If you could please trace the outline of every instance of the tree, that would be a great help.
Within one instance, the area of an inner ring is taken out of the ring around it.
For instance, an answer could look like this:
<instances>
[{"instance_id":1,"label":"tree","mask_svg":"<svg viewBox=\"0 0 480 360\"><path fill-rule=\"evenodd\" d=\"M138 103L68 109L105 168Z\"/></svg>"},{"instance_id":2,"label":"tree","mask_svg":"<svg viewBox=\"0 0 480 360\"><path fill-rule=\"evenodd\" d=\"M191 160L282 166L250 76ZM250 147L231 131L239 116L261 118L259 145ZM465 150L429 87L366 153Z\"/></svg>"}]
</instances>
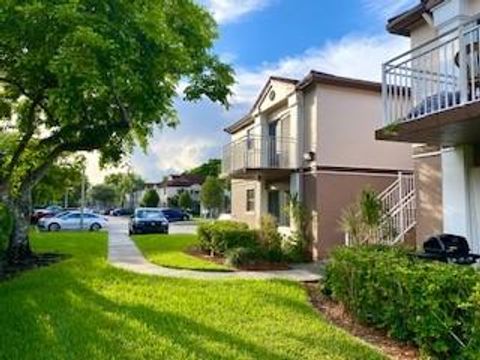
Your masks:
<instances>
[{"instance_id":1,"label":"tree","mask_svg":"<svg viewBox=\"0 0 480 360\"><path fill-rule=\"evenodd\" d=\"M150 189L146 191L144 195L141 203L143 207L157 207L159 203L160 199L158 194L156 190L152 189Z\"/></svg>"},{"instance_id":2,"label":"tree","mask_svg":"<svg viewBox=\"0 0 480 360\"><path fill-rule=\"evenodd\" d=\"M46 174L32 190L32 204L42 206L52 203L64 203L67 196L68 198L68 204L79 204L81 195L81 184L83 159L79 157L72 157L59 160L49 168ZM88 187L88 178L86 182Z\"/></svg>"},{"instance_id":3,"label":"tree","mask_svg":"<svg viewBox=\"0 0 480 360\"><path fill-rule=\"evenodd\" d=\"M205 177L210 176L217 177L220 175L221 171L221 160L219 159L210 159L205 163L201 165L188 171L188 174L197 175L201 175Z\"/></svg>"},{"instance_id":4,"label":"tree","mask_svg":"<svg viewBox=\"0 0 480 360\"><path fill-rule=\"evenodd\" d=\"M144 182L142 178L136 174L131 172L125 173L120 173L111 174L106 176L105 181L106 184L113 186L116 190L118 196L117 199L122 207L125 207L125 200L128 194L130 198L129 208L134 208L134 195L137 191L142 190L144 186Z\"/></svg>"},{"instance_id":5,"label":"tree","mask_svg":"<svg viewBox=\"0 0 480 360\"><path fill-rule=\"evenodd\" d=\"M205 208L209 210L210 214L217 212L221 207L223 202L224 190L223 183L217 177L209 176L205 181L202 186L200 196L201 202Z\"/></svg>"},{"instance_id":6,"label":"tree","mask_svg":"<svg viewBox=\"0 0 480 360\"><path fill-rule=\"evenodd\" d=\"M179 196L178 203L181 208L185 210L191 210L193 205L193 201L188 191L183 191Z\"/></svg>"},{"instance_id":7,"label":"tree","mask_svg":"<svg viewBox=\"0 0 480 360\"><path fill-rule=\"evenodd\" d=\"M213 42L217 35L215 22L204 8L192 1L151 0L147 1L116 0L106 1L76 0L29 0L21 1L4 0L0 7L0 132L9 132L13 140L0 149L5 152L0 171L0 199L8 208L15 224L9 238L8 257L11 262L19 262L29 257L31 253L28 236L28 219L30 191L45 175L50 167L59 157L80 151L100 151L102 165L111 162L116 163L137 144L145 148L155 127L174 126L178 123L174 106L180 81L187 83L183 92L186 101L195 101L204 96L227 107L233 78L231 67L222 63L212 51Z\"/></svg>"},{"instance_id":8,"label":"tree","mask_svg":"<svg viewBox=\"0 0 480 360\"><path fill-rule=\"evenodd\" d=\"M113 186L106 184L99 184L92 187L90 191L90 196L92 200L99 203L104 207L106 207L114 203L117 198L116 190Z\"/></svg>"}]
</instances>

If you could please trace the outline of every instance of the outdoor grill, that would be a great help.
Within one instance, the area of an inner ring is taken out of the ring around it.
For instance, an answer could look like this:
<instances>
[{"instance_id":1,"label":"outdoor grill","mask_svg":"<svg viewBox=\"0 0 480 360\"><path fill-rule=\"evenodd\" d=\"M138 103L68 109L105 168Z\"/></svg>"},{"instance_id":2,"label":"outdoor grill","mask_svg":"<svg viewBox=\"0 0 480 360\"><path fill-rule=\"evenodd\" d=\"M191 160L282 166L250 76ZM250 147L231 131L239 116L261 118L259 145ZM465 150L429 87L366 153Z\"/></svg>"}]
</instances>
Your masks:
<instances>
[{"instance_id":1,"label":"outdoor grill","mask_svg":"<svg viewBox=\"0 0 480 360\"><path fill-rule=\"evenodd\" d=\"M424 252L417 255L423 259L435 260L448 263L453 263L463 265L470 265L476 263L480 256L480 255L471 253L469 245L465 237L449 234L441 234L429 238L423 245Z\"/></svg>"}]
</instances>

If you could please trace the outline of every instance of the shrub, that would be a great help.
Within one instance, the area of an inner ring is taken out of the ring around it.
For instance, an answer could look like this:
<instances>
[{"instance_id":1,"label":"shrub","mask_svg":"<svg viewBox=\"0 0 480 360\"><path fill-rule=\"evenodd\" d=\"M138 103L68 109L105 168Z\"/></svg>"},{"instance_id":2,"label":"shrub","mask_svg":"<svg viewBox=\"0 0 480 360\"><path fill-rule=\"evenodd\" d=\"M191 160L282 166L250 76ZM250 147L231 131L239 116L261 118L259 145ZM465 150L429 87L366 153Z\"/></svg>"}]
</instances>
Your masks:
<instances>
[{"instance_id":1,"label":"shrub","mask_svg":"<svg viewBox=\"0 0 480 360\"><path fill-rule=\"evenodd\" d=\"M157 207L160 200L157 191L153 189L148 189L145 193L140 204L144 207Z\"/></svg>"},{"instance_id":2,"label":"shrub","mask_svg":"<svg viewBox=\"0 0 480 360\"><path fill-rule=\"evenodd\" d=\"M11 218L8 213L7 209L4 205L0 203L0 253L4 251L6 247L9 235L13 224Z\"/></svg>"},{"instance_id":3,"label":"shrub","mask_svg":"<svg viewBox=\"0 0 480 360\"><path fill-rule=\"evenodd\" d=\"M258 232L259 244L262 250L262 257L266 260L274 262L283 261L284 258L282 250L282 238L281 234L277 231L277 221L275 217L269 214L262 216L261 221L260 231Z\"/></svg>"},{"instance_id":4,"label":"shrub","mask_svg":"<svg viewBox=\"0 0 480 360\"><path fill-rule=\"evenodd\" d=\"M225 257L225 264L229 266L237 267L239 266L253 264L258 258L258 253L255 248L241 247L231 249L227 250Z\"/></svg>"},{"instance_id":5,"label":"shrub","mask_svg":"<svg viewBox=\"0 0 480 360\"><path fill-rule=\"evenodd\" d=\"M212 222L199 224L198 233L200 246L202 250L211 252L213 254L223 254L228 250L237 247L244 247L257 248L256 232L252 230L249 230L247 225L243 223L231 221L216 221Z\"/></svg>"},{"instance_id":6,"label":"shrub","mask_svg":"<svg viewBox=\"0 0 480 360\"><path fill-rule=\"evenodd\" d=\"M335 299L339 300L356 316L362 321L387 330L395 338L416 343L422 350L439 358L457 358L465 355L464 345L472 343L470 351L478 354L480 348L471 342L472 335L479 324L475 325L472 299L480 300L480 294L476 299L472 294L475 285L479 280L478 274L469 267L422 261L409 256L404 250L377 246L359 246L348 248L340 248L335 250L326 271L326 287Z\"/></svg>"}]
</instances>

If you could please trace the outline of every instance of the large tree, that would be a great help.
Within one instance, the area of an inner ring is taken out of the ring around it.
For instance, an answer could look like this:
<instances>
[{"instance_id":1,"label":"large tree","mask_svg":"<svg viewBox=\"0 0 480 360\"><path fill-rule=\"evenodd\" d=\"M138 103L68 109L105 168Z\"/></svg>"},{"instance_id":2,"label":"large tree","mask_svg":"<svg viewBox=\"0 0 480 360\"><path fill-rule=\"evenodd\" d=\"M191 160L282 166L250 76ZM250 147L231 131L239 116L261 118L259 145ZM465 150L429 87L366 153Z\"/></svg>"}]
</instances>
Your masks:
<instances>
[{"instance_id":1,"label":"large tree","mask_svg":"<svg viewBox=\"0 0 480 360\"><path fill-rule=\"evenodd\" d=\"M116 190L113 186L106 184L97 184L90 189L89 195L92 200L96 203L100 203L101 206L105 207L110 206L114 203L117 198Z\"/></svg>"},{"instance_id":2,"label":"large tree","mask_svg":"<svg viewBox=\"0 0 480 360\"><path fill-rule=\"evenodd\" d=\"M221 171L221 160L219 159L209 159L208 161L195 168L191 169L188 173L194 175L201 175L205 177L210 176L217 177L220 175Z\"/></svg>"},{"instance_id":3,"label":"large tree","mask_svg":"<svg viewBox=\"0 0 480 360\"><path fill-rule=\"evenodd\" d=\"M135 204L135 200L134 198L136 193L144 188L145 181L138 175L132 172L119 172L117 173L110 174L105 177L105 183L114 187L116 191L117 195L117 200L120 206L124 207L128 195L130 199L130 203L128 207L133 208Z\"/></svg>"},{"instance_id":4,"label":"large tree","mask_svg":"<svg viewBox=\"0 0 480 360\"><path fill-rule=\"evenodd\" d=\"M174 126L177 122L174 104L178 89L182 87L185 100L193 101L205 96L226 106L233 78L231 68L220 61L212 52L213 42L217 35L215 22L207 11L191 0L105 0L0 0L0 129L11 134L16 140L6 145L0 171L0 197L9 209L14 221L7 252L11 262L21 261L31 255L28 237L28 207L30 191L60 156L79 151L100 150L102 163L119 161L137 143L144 147L156 126Z\"/></svg>"}]
</instances>

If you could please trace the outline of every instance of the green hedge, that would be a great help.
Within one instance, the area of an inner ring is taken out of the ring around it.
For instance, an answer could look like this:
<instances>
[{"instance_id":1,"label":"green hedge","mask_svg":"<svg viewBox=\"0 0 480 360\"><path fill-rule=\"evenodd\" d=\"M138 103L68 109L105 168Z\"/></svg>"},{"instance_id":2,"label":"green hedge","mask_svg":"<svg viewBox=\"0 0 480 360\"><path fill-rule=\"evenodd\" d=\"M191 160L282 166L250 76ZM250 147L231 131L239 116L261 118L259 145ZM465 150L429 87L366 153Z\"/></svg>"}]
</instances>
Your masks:
<instances>
[{"instance_id":1,"label":"green hedge","mask_svg":"<svg viewBox=\"0 0 480 360\"><path fill-rule=\"evenodd\" d=\"M11 219L6 208L3 204L0 203L0 253L4 251L6 247L8 239L8 235L10 234L12 223Z\"/></svg>"},{"instance_id":2,"label":"green hedge","mask_svg":"<svg viewBox=\"0 0 480 360\"><path fill-rule=\"evenodd\" d=\"M216 221L214 222L203 223L198 226L198 233L200 246L202 250L211 252L217 254L224 254L227 250L239 247L255 248L257 245L257 238L255 230L249 230L247 225L243 223L231 221Z\"/></svg>"},{"instance_id":3,"label":"green hedge","mask_svg":"<svg viewBox=\"0 0 480 360\"><path fill-rule=\"evenodd\" d=\"M334 252L326 270L326 289L337 300L341 302L358 318L362 321L380 328L386 329L394 338L415 343L425 352L441 359L468 358L478 358L480 353L479 326L480 306L480 289L474 292L475 287L479 282L479 276L475 270L470 267L423 261L410 256L403 250L392 248L362 246L364 247L339 248Z\"/></svg>"}]
</instances>

